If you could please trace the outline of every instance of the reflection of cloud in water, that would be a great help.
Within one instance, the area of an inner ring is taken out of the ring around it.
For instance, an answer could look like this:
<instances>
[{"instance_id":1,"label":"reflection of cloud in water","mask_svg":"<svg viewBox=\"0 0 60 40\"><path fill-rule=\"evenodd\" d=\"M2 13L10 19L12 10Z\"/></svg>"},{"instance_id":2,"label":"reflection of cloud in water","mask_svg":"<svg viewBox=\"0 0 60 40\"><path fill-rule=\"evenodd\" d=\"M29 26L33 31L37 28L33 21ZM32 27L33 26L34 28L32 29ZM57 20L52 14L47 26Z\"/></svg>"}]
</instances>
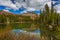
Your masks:
<instances>
[{"instance_id":1,"label":"reflection of cloud in water","mask_svg":"<svg viewBox=\"0 0 60 40\"><path fill-rule=\"evenodd\" d=\"M38 29L32 32L23 31L23 30L18 29L16 30L12 30L12 33L16 35L20 34L21 33L32 35L39 35L40 34L40 30Z\"/></svg>"}]
</instances>

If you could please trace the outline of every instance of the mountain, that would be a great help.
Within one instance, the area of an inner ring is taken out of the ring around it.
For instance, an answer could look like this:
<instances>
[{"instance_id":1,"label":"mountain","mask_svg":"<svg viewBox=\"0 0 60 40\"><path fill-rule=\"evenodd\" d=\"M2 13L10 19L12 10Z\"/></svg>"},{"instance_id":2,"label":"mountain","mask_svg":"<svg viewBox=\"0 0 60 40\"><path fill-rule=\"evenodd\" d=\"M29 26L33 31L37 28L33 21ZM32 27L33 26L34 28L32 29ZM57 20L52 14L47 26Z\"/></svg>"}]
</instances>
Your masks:
<instances>
[{"instance_id":1,"label":"mountain","mask_svg":"<svg viewBox=\"0 0 60 40\"><path fill-rule=\"evenodd\" d=\"M36 18L40 17L39 14L35 14L34 12L29 12L21 14L23 16L28 16L32 19L34 20Z\"/></svg>"},{"instance_id":2,"label":"mountain","mask_svg":"<svg viewBox=\"0 0 60 40\"><path fill-rule=\"evenodd\" d=\"M13 14L2 10L0 10L0 14L12 15Z\"/></svg>"},{"instance_id":3,"label":"mountain","mask_svg":"<svg viewBox=\"0 0 60 40\"><path fill-rule=\"evenodd\" d=\"M36 17L39 17L39 15L34 13L35 12L31 12L27 11L29 12L18 15L16 13L16 17L17 15L19 18L20 15L24 17L29 17L34 20ZM0 9L0 14L11 15L15 17L15 15L15 14L8 12L1 10Z\"/></svg>"}]
</instances>

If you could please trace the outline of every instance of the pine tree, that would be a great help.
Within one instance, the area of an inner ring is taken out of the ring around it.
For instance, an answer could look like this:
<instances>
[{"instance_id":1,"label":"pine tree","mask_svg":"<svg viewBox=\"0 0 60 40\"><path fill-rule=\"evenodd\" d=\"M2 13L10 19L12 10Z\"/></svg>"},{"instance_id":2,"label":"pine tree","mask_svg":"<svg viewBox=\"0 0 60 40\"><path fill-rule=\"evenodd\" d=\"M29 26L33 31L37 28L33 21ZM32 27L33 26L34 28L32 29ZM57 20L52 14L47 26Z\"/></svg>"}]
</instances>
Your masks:
<instances>
[{"instance_id":1,"label":"pine tree","mask_svg":"<svg viewBox=\"0 0 60 40\"><path fill-rule=\"evenodd\" d=\"M51 14L55 12L54 11L53 2L51 0Z\"/></svg>"},{"instance_id":2,"label":"pine tree","mask_svg":"<svg viewBox=\"0 0 60 40\"><path fill-rule=\"evenodd\" d=\"M46 3L45 8L46 13L49 13L49 8L47 4Z\"/></svg>"}]
</instances>

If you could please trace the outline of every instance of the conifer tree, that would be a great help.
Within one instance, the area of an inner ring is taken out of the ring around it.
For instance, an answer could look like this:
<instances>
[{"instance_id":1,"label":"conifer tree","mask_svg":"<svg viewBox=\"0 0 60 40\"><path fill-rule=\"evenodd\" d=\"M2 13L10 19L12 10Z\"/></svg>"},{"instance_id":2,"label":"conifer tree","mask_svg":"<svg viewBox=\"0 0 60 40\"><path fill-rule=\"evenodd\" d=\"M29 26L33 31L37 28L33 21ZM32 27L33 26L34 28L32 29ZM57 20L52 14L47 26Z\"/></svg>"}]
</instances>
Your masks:
<instances>
[{"instance_id":1,"label":"conifer tree","mask_svg":"<svg viewBox=\"0 0 60 40\"><path fill-rule=\"evenodd\" d=\"M54 12L53 1L51 3L51 13L53 13Z\"/></svg>"},{"instance_id":2,"label":"conifer tree","mask_svg":"<svg viewBox=\"0 0 60 40\"><path fill-rule=\"evenodd\" d=\"M45 8L46 13L49 13L49 8L47 4L46 3Z\"/></svg>"}]
</instances>

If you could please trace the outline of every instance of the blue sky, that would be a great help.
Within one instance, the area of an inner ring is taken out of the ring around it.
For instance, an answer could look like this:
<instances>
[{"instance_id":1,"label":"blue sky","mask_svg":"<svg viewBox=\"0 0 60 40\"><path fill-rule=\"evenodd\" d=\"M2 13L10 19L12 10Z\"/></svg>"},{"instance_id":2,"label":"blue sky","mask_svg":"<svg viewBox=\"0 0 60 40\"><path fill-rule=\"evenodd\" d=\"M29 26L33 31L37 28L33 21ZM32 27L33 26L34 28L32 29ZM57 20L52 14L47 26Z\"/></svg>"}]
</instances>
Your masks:
<instances>
[{"instance_id":1,"label":"blue sky","mask_svg":"<svg viewBox=\"0 0 60 40\"><path fill-rule=\"evenodd\" d=\"M40 11L39 10L44 8L45 4L48 4L49 7L51 7L51 0L0 0L0 10L2 10L16 14L20 14L25 13L28 11L33 11L37 14L39 14ZM60 0L53 0L54 6L54 8L58 11L56 12L60 13Z\"/></svg>"}]
</instances>

